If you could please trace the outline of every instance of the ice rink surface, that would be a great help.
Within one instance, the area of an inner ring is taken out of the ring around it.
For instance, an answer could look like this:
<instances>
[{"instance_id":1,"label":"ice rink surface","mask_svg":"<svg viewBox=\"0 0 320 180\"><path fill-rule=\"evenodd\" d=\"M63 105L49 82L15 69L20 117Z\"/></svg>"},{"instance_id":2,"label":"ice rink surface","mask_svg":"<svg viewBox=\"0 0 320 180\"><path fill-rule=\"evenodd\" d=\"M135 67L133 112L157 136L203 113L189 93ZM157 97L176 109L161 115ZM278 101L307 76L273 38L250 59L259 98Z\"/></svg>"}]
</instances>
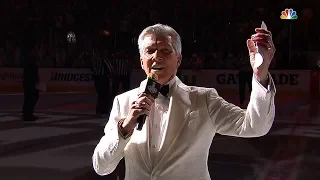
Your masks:
<instances>
[{"instance_id":1,"label":"ice rink surface","mask_svg":"<svg viewBox=\"0 0 320 180\"><path fill-rule=\"evenodd\" d=\"M36 115L41 118L34 122L26 123L20 120L23 94L0 95L0 180L80 180L117 179L117 172L122 172L120 167L111 175L103 177L96 175L92 168L91 157L95 146L103 134L103 128L107 120L94 115L96 98L95 94L74 93L62 94L48 94L41 94L36 110ZM229 180L320 180L320 147L319 143L320 133L320 116L310 116L310 108L314 106L306 97L292 96L276 96L276 119L271 131L264 137L248 139L217 135L213 141L208 162L211 179ZM222 96L230 102L237 104L238 96Z\"/></svg>"}]
</instances>

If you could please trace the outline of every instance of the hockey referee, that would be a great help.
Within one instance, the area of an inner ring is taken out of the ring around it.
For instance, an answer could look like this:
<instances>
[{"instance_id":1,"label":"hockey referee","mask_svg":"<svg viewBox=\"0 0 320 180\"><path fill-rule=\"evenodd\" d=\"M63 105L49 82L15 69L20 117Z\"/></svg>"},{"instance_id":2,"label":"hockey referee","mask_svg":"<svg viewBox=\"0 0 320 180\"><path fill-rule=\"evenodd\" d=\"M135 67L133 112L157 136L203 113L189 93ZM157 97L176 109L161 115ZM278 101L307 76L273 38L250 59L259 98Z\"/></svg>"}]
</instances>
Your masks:
<instances>
[{"instance_id":1,"label":"hockey referee","mask_svg":"<svg viewBox=\"0 0 320 180\"><path fill-rule=\"evenodd\" d=\"M96 46L94 50L91 62L92 62L91 71L92 69L94 79L94 83L97 95L96 114L101 117L106 117L111 109L112 100L111 96L110 85L110 76L113 68L112 65L109 60L108 55L109 54L107 48L103 48L100 46Z\"/></svg>"}]
</instances>

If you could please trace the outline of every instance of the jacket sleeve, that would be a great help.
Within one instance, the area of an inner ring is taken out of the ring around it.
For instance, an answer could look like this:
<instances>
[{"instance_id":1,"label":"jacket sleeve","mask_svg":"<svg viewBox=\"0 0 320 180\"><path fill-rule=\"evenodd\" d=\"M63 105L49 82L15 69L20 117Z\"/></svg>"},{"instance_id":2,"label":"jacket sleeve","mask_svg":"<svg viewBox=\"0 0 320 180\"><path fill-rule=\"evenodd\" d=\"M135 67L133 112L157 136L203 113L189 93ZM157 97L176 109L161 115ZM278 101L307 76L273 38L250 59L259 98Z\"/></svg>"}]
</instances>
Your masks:
<instances>
[{"instance_id":1,"label":"jacket sleeve","mask_svg":"<svg viewBox=\"0 0 320 180\"><path fill-rule=\"evenodd\" d=\"M124 157L124 148L129 141L130 137L126 139L121 138L123 137L119 134L117 122L121 119L120 107L118 98L117 96L114 100L108 123L106 125L104 131L104 136L100 140L95 149L92 157L93 167L96 173L102 176L107 175L113 172L116 168L121 159Z\"/></svg>"},{"instance_id":2,"label":"jacket sleeve","mask_svg":"<svg viewBox=\"0 0 320 180\"><path fill-rule=\"evenodd\" d=\"M214 124L217 133L224 135L243 137L257 137L262 136L268 133L271 127L274 120L275 115L275 111L274 98L276 91L274 83L270 74L269 75L269 83L267 89L260 84L254 75L252 81L252 90L249 105L248 103L247 109L242 109L239 107L227 102L222 98L218 94L215 90L210 91L207 95L207 102L209 114Z\"/></svg>"}]
</instances>

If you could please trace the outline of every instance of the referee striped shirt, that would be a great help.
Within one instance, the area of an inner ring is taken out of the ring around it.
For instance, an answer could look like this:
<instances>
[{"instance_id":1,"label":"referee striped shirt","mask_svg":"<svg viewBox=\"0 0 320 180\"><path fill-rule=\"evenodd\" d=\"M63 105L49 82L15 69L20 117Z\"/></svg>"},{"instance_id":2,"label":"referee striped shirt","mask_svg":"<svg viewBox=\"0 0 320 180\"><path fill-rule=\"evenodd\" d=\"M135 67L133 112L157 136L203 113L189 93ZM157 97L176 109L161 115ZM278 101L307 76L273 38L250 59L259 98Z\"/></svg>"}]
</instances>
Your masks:
<instances>
[{"instance_id":1,"label":"referee striped shirt","mask_svg":"<svg viewBox=\"0 0 320 180\"><path fill-rule=\"evenodd\" d=\"M113 59L113 67L114 67L113 71L114 75L123 76L130 75L132 70L131 63L130 59L127 57L119 57L115 56Z\"/></svg>"},{"instance_id":2,"label":"referee striped shirt","mask_svg":"<svg viewBox=\"0 0 320 180\"><path fill-rule=\"evenodd\" d=\"M111 63L107 57L103 56L102 57L98 55L94 55L92 58L92 68L93 74L97 76L98 75L111 74L113 70L112 64Z\"/></svg>"}]
</instances>

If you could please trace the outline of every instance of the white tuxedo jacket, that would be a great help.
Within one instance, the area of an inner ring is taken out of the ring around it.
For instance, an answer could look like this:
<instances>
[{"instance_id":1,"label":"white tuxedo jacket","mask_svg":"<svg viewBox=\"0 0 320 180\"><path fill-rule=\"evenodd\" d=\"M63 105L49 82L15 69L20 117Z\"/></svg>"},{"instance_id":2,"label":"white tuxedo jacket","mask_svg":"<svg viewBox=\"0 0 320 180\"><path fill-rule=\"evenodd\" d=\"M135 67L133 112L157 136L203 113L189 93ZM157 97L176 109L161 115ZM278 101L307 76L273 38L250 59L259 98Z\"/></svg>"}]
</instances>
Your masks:
<instances>
[{"instance_id":1,"label":"white tuxedo jacket","mask_svg":"<svg viewBox=\"0 0 320 180\"><path fill-rule=\"evenodd\" d=\"M153 179L162 180L210 180L207 163L211 143L216 133L233 136L244 137L257 137L265 135L271 127L275 116L274 98L275 94L275 88L272 79L270 79L269 87L269 91L259 84L254 77L252 81L252 89L250 101L246 110L240 108L226 101L220 97L215 89L211 88L196 87L184 85L177 77L176 82L171 86L172 95L170 99L168 124L165 130L165 134L164 143L157 157L155 164L151 164L150 153L149 135L148 118L146 119L146 123L141 131L135 130L132 136L125 140L118 133L117 122L122 118L127 116L131 102L137 99L138 92L138 88L129 91L115 97L109 120L105 128L105 134L97 145L92 158L94 170L100 175L106 175L113 172L121 159L125 158L126 167L125 180L149 180Z\"/></svg>"}]
</instances>

